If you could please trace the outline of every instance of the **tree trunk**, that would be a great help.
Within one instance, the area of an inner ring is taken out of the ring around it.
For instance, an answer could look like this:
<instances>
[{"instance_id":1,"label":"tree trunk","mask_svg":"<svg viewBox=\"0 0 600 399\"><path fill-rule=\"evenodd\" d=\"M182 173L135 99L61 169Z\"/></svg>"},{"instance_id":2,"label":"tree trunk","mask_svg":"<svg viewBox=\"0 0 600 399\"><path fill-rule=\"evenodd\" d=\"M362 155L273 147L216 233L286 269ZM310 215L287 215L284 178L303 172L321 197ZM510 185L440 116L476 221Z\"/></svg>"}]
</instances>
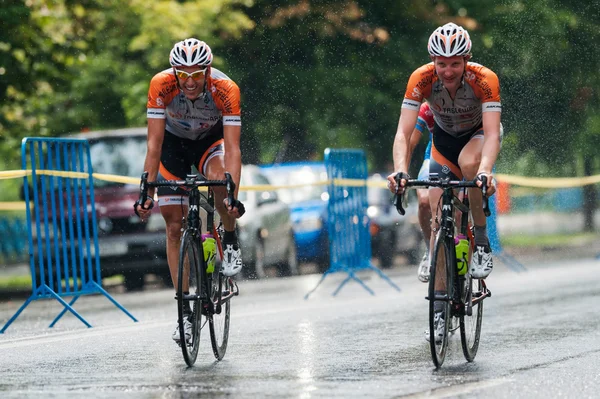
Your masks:
<instances>
[{"instance_id":1,"label":"tree trunk","mask_svg":"<svg viewBox=\"0 0 600 399\"><path fill-rule=\"evenodd\" d=\"M584 232L594 232L594 216L597 204L597 191L595 185L587 185L583 187L583 205L584 227ZM584 160L584 173L587 177L592 175L592 159L587 156Z\"/></svg>"}]
</instances>

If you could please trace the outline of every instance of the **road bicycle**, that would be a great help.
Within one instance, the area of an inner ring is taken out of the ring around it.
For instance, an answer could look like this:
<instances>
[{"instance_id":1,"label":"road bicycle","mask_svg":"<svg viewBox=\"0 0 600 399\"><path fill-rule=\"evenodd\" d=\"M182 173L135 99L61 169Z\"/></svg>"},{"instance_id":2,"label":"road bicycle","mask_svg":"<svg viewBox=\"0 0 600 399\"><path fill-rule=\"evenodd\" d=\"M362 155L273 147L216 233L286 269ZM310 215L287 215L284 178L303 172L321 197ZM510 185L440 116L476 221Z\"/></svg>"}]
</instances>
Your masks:
<instances>
[{"instance_id":1,"label":"road bicycle","mask_svg":"<svg viewBox=\"0 0 600 399\"><path fill-rule=\"evenodd\" d=\"M229 203L234 203L235 184L230 174L225 172L225 180L208 180L201 176L191 174L186 176L185 180L161 180L153 182L147 182L148 173L144 172L141 178L139 203L144 204L147 198L148 187L184 187L189 190L189 202L187 216L184 216L182 234L179 255L178 274L176 293L180 339L179 343L182 350L184 359L188 366L192 366L195 362L198 354L201 331L208 323L212 348L215 358L220 360L224 357L227 347L229 334L231 298L240 294L238 287L233 278L224 276L220 270L220 263L223 258L222 240L223 229L222 224L215 226L215 212L213 186L226 186ZM191 339L186 340L184 325L185 316L192 325ZM202 220L200 216L201 207L206 213L206 233L202 234ZM201 193L199 187L207 187L207 194ZM215 247L211 252L210 248L213 242Z\"/></svg>"},{"instance_id":2,"label":"road bicycle","mask_svg":"<svg viewBox=\"0 0 600 399\"><path fill-rule=\"evenodd\" d=\"M432 359L436 368L442 367L447 352L449 335L459 329L464 357L469 363L474 360L479 346L483 311L483 300L492 295L484 280L472 278L468 270L475 245L471 223L467 188L479 187L475 181L462 181L438 178L432 174L429 180L408 179L405 187L440 187L443 191L440 199L441 211L440 219L435 216L435 225L440 226L437 230L430 260L431 264L427 299L429 303L429 340ZM459 272L456 246L458 237L468 240L468 254L459 260L462 267ZM486 216L490 215L486 190L487 178L482 176L483 209ZM399 213L404 216L403 194L397 194L394 199L394 203ZM395 182L399 184L399 175Z\"/></svg>"}]
</instances>

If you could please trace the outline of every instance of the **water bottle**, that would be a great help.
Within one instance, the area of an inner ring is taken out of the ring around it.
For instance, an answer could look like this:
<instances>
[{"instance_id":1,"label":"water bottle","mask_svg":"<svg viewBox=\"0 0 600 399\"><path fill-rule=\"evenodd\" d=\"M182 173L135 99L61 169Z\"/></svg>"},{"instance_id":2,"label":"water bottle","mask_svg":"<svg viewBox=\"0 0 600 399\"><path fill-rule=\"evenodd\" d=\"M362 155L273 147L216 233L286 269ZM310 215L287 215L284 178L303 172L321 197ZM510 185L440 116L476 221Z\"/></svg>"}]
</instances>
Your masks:
<instances>
[{"instance_id":1,"label":"water bottle","mask_svg":"<svg viewBox=\"0 0 600 399\"><path fill-rule=\"evenodd\" d=\"M456 258L457 266L459 275L465 275L468 269L469 242L465 236L460 234L455 238Z\"/></svg>"},{"instance_id":2,"label":"water bottle","mask_svg":"<svg viewBox=\"0 0 600 399\"><path fill-rule=\"evenodd\" d=\"M207 273L212 273L214 272L216 257L216 242L215 238L211 235L202 235L202 239L204 259L206 261L207 269Z\"/></svg>"}]
</instances>

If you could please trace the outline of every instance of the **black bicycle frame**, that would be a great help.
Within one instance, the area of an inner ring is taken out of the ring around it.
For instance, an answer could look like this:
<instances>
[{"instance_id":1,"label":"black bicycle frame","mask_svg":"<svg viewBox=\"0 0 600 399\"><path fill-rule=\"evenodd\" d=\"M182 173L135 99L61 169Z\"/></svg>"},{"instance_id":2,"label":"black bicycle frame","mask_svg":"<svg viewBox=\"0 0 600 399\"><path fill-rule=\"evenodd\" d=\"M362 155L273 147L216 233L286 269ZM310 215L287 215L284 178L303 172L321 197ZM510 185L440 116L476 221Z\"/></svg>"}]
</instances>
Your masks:
<instances>
[{"instance_id":1,"label":"black bicycle frame","mask_svg":"<svg viewBox=\"0 0 600 399\"><path fill-rule=\"evenodd\" d=\"M189 196L189 205L185 228L191 230L194 237L197 241L201 256L200 262L202 266L201 271L204 283L204 295L211 293L206 268L206 262L204 259L201 232L202 223L199 212L200 206L207 212L207 231L211 233L216 231L214 227L214 193L211 186L224 186L227 192L227 196L230 204L232 204L234 199L235 185L230 174L225 172L225 180L197 180L198 176L193 174L187 175L185 180L163 181L147 182L148 172L144 172L141 178L139 204L145 204L147 197L147 193L148 187L159 187L164 186L171 187L184 186L190 189ZM205 302L203 306L211 306L206 310L212 314L219 314L221 311L221 305L223 301L228 299L236 293L229 291L225 298L222 295L223 280L220 273L217 273L219 280L219 296L216 306L211 298L200 298ZM208 194L205 200L198 190L199 187L208 187ZM220 237L215 237L215 239L220 239Z\"/></svg>"}]
</instances>

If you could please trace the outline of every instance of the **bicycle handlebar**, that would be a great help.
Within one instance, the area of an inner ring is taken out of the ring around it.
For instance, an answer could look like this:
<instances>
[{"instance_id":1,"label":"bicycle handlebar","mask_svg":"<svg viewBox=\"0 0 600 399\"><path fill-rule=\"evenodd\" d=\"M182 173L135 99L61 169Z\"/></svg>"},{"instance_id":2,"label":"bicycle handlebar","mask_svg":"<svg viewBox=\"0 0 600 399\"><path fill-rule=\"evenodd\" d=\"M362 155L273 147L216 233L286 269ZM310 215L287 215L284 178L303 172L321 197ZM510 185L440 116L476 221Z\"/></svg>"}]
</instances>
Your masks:
<instances>
[{"instance_id":1,"label":"bicycle handlebar","mask_svg":"<svg viewBox=\"0 0 600 399\"><path fill-rule=\"evenodd\" d=\"M483 202L482 206L485 216L490 216L491 212L489 208L487 193L487 177L485 175L470 181L443 179L428 180L408 179L404 186L405 188L412 187L436 187L444 189L467 188L471 188L478 187L477 183L477 179L481 180L482 184L481 189L482 190ZM400 215L405 215L405 210L402 205L404 193L397 193L394 196L394 205ZM396 175L395 179L397 188L400 186L400 176Z\"/></svg>"},{"instance_id":2,"label":"bicycle handlebar","mask_svg":"<svg viewBox=\"0 0 600 399\"><path fill-rule=\"evenodd\" d=\"M229 172L225 172L225 180L215 180L199 179L197 175L188 175L185 180L159 180L152 182L148 182L148 172L146 171L141 174L140 189L140 194L138 202L145 210L144 205L148 197L147 191L149 187L180 187L180 186L193 188L202 187L225 186L227 191L227 197L230 204L234 204L234 196L236 185Z\"/></svg>"}]
</instances>

